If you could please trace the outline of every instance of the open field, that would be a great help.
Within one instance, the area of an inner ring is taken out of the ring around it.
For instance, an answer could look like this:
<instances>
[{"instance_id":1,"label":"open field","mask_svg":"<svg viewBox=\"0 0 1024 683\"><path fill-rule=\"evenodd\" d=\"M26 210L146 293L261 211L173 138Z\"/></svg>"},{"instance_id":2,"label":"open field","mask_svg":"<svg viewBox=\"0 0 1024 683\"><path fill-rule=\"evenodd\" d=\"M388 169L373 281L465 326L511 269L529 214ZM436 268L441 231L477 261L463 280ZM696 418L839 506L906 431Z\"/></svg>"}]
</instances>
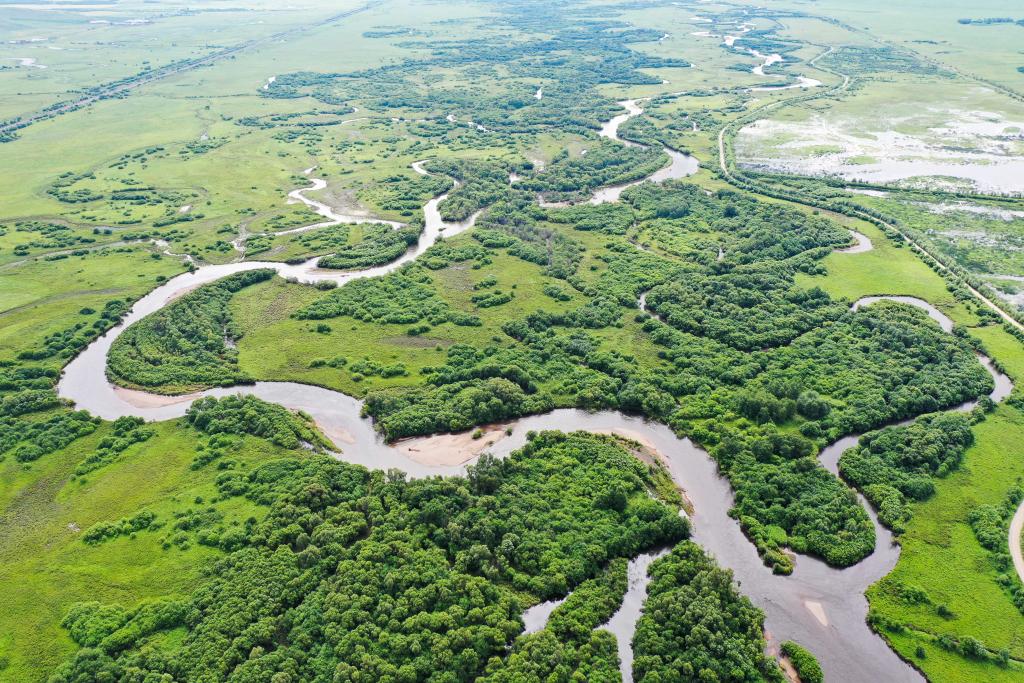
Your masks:
<instances>
[{"instance_id":1,"label":"open field","mask_svg":"<svg viewBox=\"0 0 1024 683\"><path fill-rule=\"evenodd\" d=\"M185 594L201 574L203 564L216 555L216 550L192 542L186 547L172 545L162 548L162 539L173 536L174 512L203 506L201 501L214 499L218 490L208 472L192 472L187 466L196 455L197 436L176 424L161 426L149 441L125 453L117 463L86 477L73 477L74 466L108 433L105 429L80 441L65 452L29 470L9 458L0 465L0 479L3 483L4 533L0 546L3 563L0 581L19 587L9 595L2 618L5 680L40 680L77 647L58 624L74 603L93 601L130 605L145 600ZM141 510L150 510L165 524L164 528L93 545L83 542L82 534L95 524L137 514ZM242 467L250 467L283 453L255 439L232 453ZM231 502L216 506L229 520L243 521L251 515L263 516L259 507ZM35 547L36 552L25 554L24 547Z\"/></svg>"}]
</instances>

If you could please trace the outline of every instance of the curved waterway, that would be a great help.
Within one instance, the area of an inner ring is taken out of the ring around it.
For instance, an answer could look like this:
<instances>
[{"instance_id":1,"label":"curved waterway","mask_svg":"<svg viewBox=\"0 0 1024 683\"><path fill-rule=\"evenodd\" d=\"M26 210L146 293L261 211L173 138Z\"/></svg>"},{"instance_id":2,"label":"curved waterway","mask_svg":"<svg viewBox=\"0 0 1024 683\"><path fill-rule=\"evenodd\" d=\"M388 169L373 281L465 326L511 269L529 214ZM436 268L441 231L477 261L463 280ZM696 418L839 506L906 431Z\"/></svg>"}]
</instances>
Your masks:
<instances>
[{"instance_id":1,"label":"curved waterway","mask_svg":"<svg viewBox=\"0 0 1024 683\"><path fill-rule=\"evenodd\" d=\"M564 409L521 419L487 433L487 450L502 458L526 443L529 430L587 431L613 433L638 441L660 457L673 479L693 504L693 539L734 574L744 593L766 613L766 629L773 654L782 640L793 639L808 647L819 659L829 679L847 681L920 681L920 675L904 663L867 627L865 589L893 569L900 551L868 507L879 540L875 552L853 568L835 569L812 557L801 557L792 576L773 576L727 511L734 505L731 488L707 453L690 440L677 437L668 427L618 413ZM374 469L400 468L413 477L462 474L480 450L453 459L428 452L433 448L443 449L444 437L425 448L428 457L417 457L416 443L425 444L427 439L393 445L384 443L369 421L361 417L362 401L325 388L289 382L257 382L251 385L213 389L183 396L162 396L113 386L105 377L106 358L111 345L126 328L194 288L241 271L267 267L306 283L329 281L341 284L355 279L383 275L418 257L442 234L451 235L471 227L474 219L454 224L441 222L437 206L447 195L440 195L425 205L426 227L417 245L393 263L360 271L344 272L316 268L316 258L297 265L268 262L247 262L204 266L170 280L138 301L124 321L96 340L66 367L58 386L58 394L107 421L131 414L153 422L182 416L195 399L207 396L252 395L294 410L306 411L342 451L338 458ZM630 587L625 604L605 627L616 633L623 662L631 661L630 643L646 592L646 566L656 555L647 554L632 560ZM820 458L832 471L840 453L856 441L857 436L848 436L823 451ZM617 126L643 110L628 100L626 113L603 127L602 134L617 140ZM528 613L531 628L542 628L557 602ZM939 312L921 300L905 301L924 308L948 330ZM997 379L996 401L1009 391ZM871 304L878 297L859 300L854 307ZM300 193L292 195L300 201L314 202ZM643 564L644 577L635 576ZM414 170L425 172L419 163Z\"/></svg>"},{"instance_id":2,"label":"curved waterway","mask_svg":"<svg viewBox=\"0 0 1024 683\"><path fill-rule=\"evenodd\" d=\"M1008 543L1015 570L1020 580L1024 582L1024 556L1021 545L1022 537L1022 529L1024 529L1024 500L1017 509L1010 523Z\"/></svg>"},{"instance_id":3,"label":"curved waterway","mask_svg":"<svg viewBox=\"0 0 1024 683\"><path fill-rule=\"evenodd\" d=\"M751 88L752 91L759 92L765 92L780 91L798 88L810 88L822 85L821 81L800 75L802 76L797 76L797 82L789 85L771 86L764 86ZM756 66L752 70L752 74L763 77L766 76L765 69L777 63L783 62L784 58L780 54L776 53L765 55L754 49L749 49L750 53L757 58L763 60L762 63Z\"/></svg>"},{"instance_id":4,"label":"curved waterway","mask_svg":"<svg viewBox=\"0 0 1024 683\"><path fill-rule=\"evenodd\" d=\"M627 591L619 608L609 621L600 627L615 634L623 683L633 683L633 657L632 642L647 595L647 589L650 582L649 569L653 562L668 553L668 548L641 554L629 562L627 570Z\"/></svg>"},{"instance_id":5,"label":"curved waterway","mask_svg":"<svg viewBox=\"0 0 1024 683\"><path fill-rule=\"evenodd\" d=\"M892 295L868 296L858 299L852 306L852 310L857 310L861 308L883 300L893 301L916 307L926 312L930 318L936 322L944 332L951 333L955 324L950 318L934 306L926 301L912 296ZM1013 388L1012 380L1006 375L996 368L989 357L977 353L980 362L993 379L995 388L990 394L990 398L995 402L999 402L1009 396ZM951 409L963 412L971 410L977 405L978 401L969 401Z\"/></svg>"},{"instance_id":6,"label":"curved waterway","mask_svg":"<svg viewBox=\"0 0 1024 683\"><path fill-rule=\"evenodd\" d=\"M594 205L618 201L623 191L628 188L649 181L659 183L672 179L682 178L695 174L699 169L699 162L695 157L664 146L663 151L670 157L670 163L649 176L639 180L597 189L589 201ZM628 120L642 114L644 109L637 103L643 100L634 99L617 102L627 111L614 117L604 124L599 131L599 135L619 142L627 146L644 148L645 146L620 138L618 134L619 127Z\"/></svg>"},{"instance_id":7,"label":"curved waterway","mask_svg":"<svg viewBox=\"0 0 1024 683\"><path fill-rule=\"evenodd\" d=\"M396 230L404 226L404 223L374 217L364 213L340 213L333 207L321 201L307 197L306 193L322 190L327 187L327 182L320 178L310 178L310 187L295 189L288 193L287 204L301 203L328 220L280 231L249 233L243 230L239 237L232 241L233 248L244 256L246 243L253 237L267 236L274 237L297 234L341 224L378 224L387 225ZM308 176L317 168L313 166L305 170L303 174ZM420 173L427 173L414 164L413 168ZM437 203L444 200L441 196L433 205L435 212Z\"/></svg>"},{"instance_id":8,"label":"curved waterway","mask_svg":"<svg viewBox=\"0 0 1024 683\"><path fill-rule=\"evenodd\" d=\"M838 249L837 252L841 253L854 254L867 252L873 250L873 245L869 237L859 232L850 229L850 232L855 241L855 244L849 247Z\"/></svg>"}]
</instances>

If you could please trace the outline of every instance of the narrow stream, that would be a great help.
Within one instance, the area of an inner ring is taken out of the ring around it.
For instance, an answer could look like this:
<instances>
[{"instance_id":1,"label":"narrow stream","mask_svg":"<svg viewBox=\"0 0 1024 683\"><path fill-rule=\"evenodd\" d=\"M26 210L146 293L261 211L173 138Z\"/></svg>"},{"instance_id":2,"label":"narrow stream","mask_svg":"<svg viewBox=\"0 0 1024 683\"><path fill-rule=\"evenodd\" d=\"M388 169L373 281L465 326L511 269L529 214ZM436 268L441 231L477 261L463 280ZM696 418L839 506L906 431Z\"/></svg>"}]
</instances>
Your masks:
<instances>
[{"instance_id":1,"label":"narrow stream","mask_svg":"<svg viewBox=\"0 0 1024 683\"><path fill-rule=\"evenodd\" d=\"M867 602L863 595L866 588L893 569L900 551L869 508L879 541L874 553L853 568L835 569L814 558L801 556L792 576L773 576L727 511L734 505L731 488L707 453L688 439L678 437L666 426L618 413L564 409L516 420L490 446L490 452L502 457L525 444L528 431L546 430L610 432L637 440L660 454L671 475L693 504L693 538L723 566L732 570L744 593L766 613L766 628L773 653L781 640L794 639L810 649L819 659L829 679L847 682L921 681L919 674L899 659L866 625ZM292 382L257 382L251 385L213 389L184 396L162 396L113 386L105 377L106 357L112 343L126 328L194 288L241 271L267 267L306 283L330 281L342 284L354 279L388 274L423 253L442 234L453 235L474 225L475 216L462 223L443 223L437 206L447 195L440 195L425 204L426 227L417 245L395 262L361 271L341 272L316 268L316 258L298 265L258 262L209 265L171 279L138 301L124 321L96 340L66 366L58 386L60 396L107 420L130 414L151 421L181 417L196 398L207 396L250 395L310 414L320 428L341 448L338 458L374 469L400 468L413 477L460 474L467 463L440 466L421 463L381 440L370 421L361 417L362 401L335 391ZM622 608L606 626L617 634L622 662L632 661L630 644L646 591L646 567L655 557L648 553L630 563L630 591ZM833 471L840 452L856 442L856 434L837 441L821 453L822 462ZM618 125L641 112L635 101L626 101L627 112L605 125L601 134L616 140ZM530 628L542 628L556 604L528 610ZM924 308L949 332L952 322L924 301L884 296ZM1004 398L1011 385L988 364L997 382L993 400ZM853 304L855 309L880 299L868 296ZM421 161L412 167L424 174Z\"/></svg>"},{"instance_id":2,"label":"narrow stream","mask_svg":"<svg viewBox=\"0 0 1024 683\"><path fill-rule=\"evenodd\" d=\"M600 627L616 635L621 674L623 683L633 683L633 658L632 640L647 597L647 590L650 580L648 573L649 567L654 561L667 554L669 550L665 549L659 551L641 554L629 562L627 572L627 591L619 608L607 623Z\"/></svg>"},{"instance_id":3,"label":"narrow stream","mask_svg":"<svg viewBox=\"0 0 1024 683\"><path fill-rule=\"evenodd\" d=\"M783 61L783 57L779 53L774 53L769 55L765 55L754 49L749 49L750 53L757 58L763 60L762 63L756 66L752 70L752 74L759 76L765 76L765 69L775 64Z\"/></svg>"},{"instance_id":4,"label":"narrow stream","mask_svg":"<svg viewBox=\"0 0 1024 683\"><path fill-rule=\"evenodd\" d=\"M822 85L821 81L801 75L796 77L798 82L789 85L769 86L764 86L751 88L750 90L756 92L767 92L780 91L798 88L810 88ZM769 55L765 55L754 49L749 49L750 53L757 58L763 60L762 63L756 66L752 70L753 75L765 77L765 69L777 63L784 61L784 59L780 54L774 53Z\"/></svg>"},{"instance_id":5,"label":"narrow stream","mask_svg":"<svg viewBox=\"0 0 1024 683\"><path fill-rule=\"evenodd\" d=\"M852 230L849 231L855 240L855 244L849 247L838 249L837 252L841 253L854 254L867 252L873 250L873 245L870 239L865 235L859 232Z\"/></svg>"},{"instance_id":6,"label":"narrow stream","mask_svg":"<svg viewBox=\"0 0 1024 683\"><path fill-rule=\"evenodd\" d=\"M295 189L288 193L287 204L302 203L327 220L326 221L274 232L243 233L231 243L235 250L242 254L245 254L245 245L252 237L267 236L274 237L297 234L341 224L380 224L387 225L397 230L405 225L404 223L373 217L363 213L358 214L337 212L334 208L320 201L307 197L305 193L318 191L327 188L327 182L320 178L310 178L310 187ZM315 170L316 166L306 169L303 173L308 176Z\"/></svg>"}]
</instances>

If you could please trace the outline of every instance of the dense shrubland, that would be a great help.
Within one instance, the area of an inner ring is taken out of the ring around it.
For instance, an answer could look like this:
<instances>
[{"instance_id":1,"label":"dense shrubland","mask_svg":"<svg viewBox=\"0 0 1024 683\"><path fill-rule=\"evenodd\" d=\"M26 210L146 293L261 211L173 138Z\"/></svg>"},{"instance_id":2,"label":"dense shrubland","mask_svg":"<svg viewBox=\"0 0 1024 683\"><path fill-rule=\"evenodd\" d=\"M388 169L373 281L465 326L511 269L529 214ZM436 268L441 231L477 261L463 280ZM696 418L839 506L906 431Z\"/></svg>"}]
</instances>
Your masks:
<instances>
[{"instance_id":1,"label":"dense shrubland","mask_svg":"<svg viewBox=\"0 0 1024 683\"><path fill-rule=\"evenodd\" d=\"M641 69L689 66L683 59L656 57L630 47L634 44L657 41L661 34L651 29L637 29L615 20L587 21L560 4L548 5L505 3L496 6L491 22L507 31L521 32L524 40L510 40L503 34L439 41L408 40L407 46L425 48L418 57L375 68L345 73L296 72L278 75L276 81L260 95L273 98L295 98L311 96L328 105L343 106L357 101L374 111L400 110L430 117L414 130L425 137L453 134L467 128L479 136L502 136L549 131L585 133L598 129L601 122L619 113L619 108L596 90L600 84L656 84L660 81ZM449 70L467 84L486 77L487 88L446 88L424 76L435 69ZM536 100L533 89L522 81L544 83L544 97ZM466 213L459 202L453 202L451 217ZM492 72L498 67L511 78L495 79Z\"/></svg>"},{"instance_id":2,"label":"dense shrubland","mask_svg":"<svg viewBox=\"0 0 1024 683\"><path fill-rule=\"evenodd\" d=\"M85 348L95 339L120 322L132 306L130 301L115 299L107 302L101 311L85 308L79 311L80 319L67 328L50 334L45 338L42 347L23 351L18 354L18 360L42 360L54 358L66 361ZM93 315L97 316L89 324L88 320Z\"/></svg>"},{"instance_id":3,"label":"dense shrubland","mask_svg":"<svg viewBox=\"0 0 1024 683\"><path fill-rule=\"evenodd\" d=\"M100 421L84 411L69 411L64 409L65 402L58 398L55 388L59 375L59 370L27 363L28 358L22 357L19 361L0 361L0 463L9 456L19 463L30 463L66 447L81 437L91 434L99 427ZM93 314L92 309L83 309L83 314Z\"/></svg>"},{"instance_id":4,"label":"dense shrubland","mask_svg":"<svg viewBox=\"0 0 1024 683\"><path fill-rule=\"evenodd\" d=\"M923 59L911 52L890 46L874 47L851 45L845 45L820 59L823 66L839 72L854 75L866 75L884 73L911 73L917 75L951 75L933 61Z\"/></svg>"},{"instance_id":5,"label":"dense shrubland","mask_svg":"<svg viewBox=\"0 0 1024 683\"><path fill-rule=\"evenodd\" d=\"M600 629L588 632L583 639L561 640L547 628L537 633L521 637L516 642L506 661L493 660L485 675L477 680L489 683L518 683L522 681L585 681L597 683L615 683L621 679L615 636L606 630Z\"/></svg>"},{"instance_id":6,"label":"dense shrubland","mask_svg":"<svg viewBox=\"0 0 1024 683\"><path fill-rule=\"evenodd\" d=\"M342 316L346 316L367 322L391 324L412 324L425 320L432 325L438 325L448 322L465 326L479 325L479 320L474 316L455 310L444 301L431 286L432 282L428 275L415 268L406 270L378 279L358 279L330 293L297 312L296 317L301 319L320 320Z\"/></svg>"},{"instance_id":7,"label":"dense shrubland","mask_svg":"<svg viewBox=\"0 0 1024 683\"><path fill-rule=\"evenodd\" d=\"M1016 575L1008 547L1009 529L1011 519L1024 498L1024 490L1019 479L999 504L980 504L969 512L968 521L978 541L989 553L992 564L998 572L997 581L1009 594L1019 611L1024 612L1024 585Z\"/></svg>"},{"instance_id":8,"label":"dense shrubland","mask_svg":"<svg viewBox=\"0 0 1024 683\"><path fill-rule=\"evenodd\" d=\"M156 434L152 429L145 427L142 418L123 416L112 422L109 435L100 440L95 451L91 453L76 466L74 472L75 476L82 476L101 468L115 461L134 444L145 442Z\"/></svg>"},{"instance_id":9,"label":"dense shrubland","mask_svg":"<svg viewBox=\"0 0 1024 683\"><path fill-rule=\"evenodd\" d=\"M316 265L322 268L346 270L364 268L383 264L396 260L418 241L422 225L416 224L395 229L388 225L368 224L363 229L363 239L356 243L339 246L330 255L320 258Z\"/></svg>"},{"instance_id":10,"label":"dense shrubland","mask_svg":"<svg viewBox=\"0 0 1024 683\"><path fill-rule=\"evenodd\" d=\"M0 460L9 452L20 462L30 462L64 447L80 437L93 433L99 424L98 418L94 418L84 411L60 412L46 418L32 421L8 417L0 418Z\"/></svg>"},{"instance_id":11,"label":"dense shrubland","mask_svg":"<svg viewBox=\"0 0 1024 683\"><path fill-rule=\"evenodd\" d=\"M443 175L433 175L425 176L419 175L395 174L360 192L359 197L386 211L396 211L405 216L413 216L419 211L426 200L441 194L451 188L451 179Z\"/></svg>"},{"instance_id":12,"label":"dense shrubland","mask_svg":"<svg viewBox=\"0 0 1024 683\"><path fill-rule=\"evenodd\" d=\"M561 150L543 170L524 176L516 183L516 187L540 194L545 200L554 202L586 200L598 187L622 184L647 177L668 163L668 159L660 149L635 147L609 141L603 141L587 148L586 154L569 155L568 150Z\"/></svg>"},{"instance_id":13,"label":"dense shrubland","mask_svg":"<svg viewBox=\"0 0 1024 683\"><path fill-rule=\"evenodd\" d=\"M159 523L154 513L148 510L144 510L136 514L114 522L100 522L85 530L82 536L82 541L87 544L95 545L122 536L130 536L144 530L158 528Z\"/></svg>"},{"instance_id":14,"label":"dense shrubland","mask_svg":"<svg viewBox=\"0 0 1024 683\"><path fill-rule=\"evenodd\" d=\"M97 242L97 238L93 235L77 232L71 227L67 225L34 220L14 222L12 227L16 233L36 234L30 240L17 244L11 252L16 256L25 256L33 252L42 252L88 246ZM7 227L0 227L0 237L7 233Z\"/></svg>"},{"instance_id":15,"label":"dense shrubland","mask_svg":"<svg viewBox=\"0 0 1024 683\"><path fill-rule=\"evenodd\" d=\"M289 241L296 243L302 247L304 254L294 259L298 261L305 260L307 255L321 255L334 252L349 245L351 234L351 226L347 224L339 224L293 235ZM254 253L252 239L247 244L247 253ZM265 244L268 250L271 246L272 242L268 239Z\"/></svg>"},{"instance_id":16,"label":"dense shrubland","mask_svg":"<svg viewBox=\"0 0 1024 683\"><path fill-rule=\"evenodd\" d=\"M493 659L488 666L488 675L483 680L492 683L510 683L523 680L569 681L576 680L599 681L620 681L619 664L615 636L605 630L595 630L613 615L621 603L627 588L627 561L621 558L611 561L600 575L577 586L565 601L552 612L545 628L535 633L520 636L513 644L510 654L503 660Z\"/></svg>"},{"instance_id":17,"label":"dense shrubland","mask_svg":"<svg viewBox=\"0 0 1024 683\"><path fill-rule=\"evenodd\" d=\"M593 630L610 619L618 609L628 588L627 572L628 564L624 558L611 561L604 571L597 577L581 583L550 615L546 627L561 641L584 638ZM608 494L621 500L625 492L611 489ZM615 502L609 497L608 500L620 506L622 502Z\"/></svg>"},{"instance_id":18,"label":"dense shrubland","mask_svg":"<svg viewBox=\"0 0 1024 683\"><path fill-rule=\"evenodd\" d=\"M219 399L211 398L199 399L191 405L184 419L195 428L207 434L229 434L258 436L284 448L294 449L303 446L313 449L331 448L332 444L323 437L308 417L293 414L279 405L267 403L253 396L236 396Z\"/></svg>"},{"instance_id":19,"label":"dense shrubland","mask_svg":"<svg viewBox=\"0 0 1024 683\"><path fill-rule=\"evenodd\" d=\"M207 386L228 386L250 380L238 367L236 353L232 346L242 333L231 319L228 306L231 296L244 287L270 279L276 273L268 268L238 273L188 293L157 312L128 327L113 344L108 355L107 375L115 381L168 393L182 393Z\"/></svg>"},{"instance_id":20,"label":"dense shrubland","mask_svg":"<svg viewBox=\"0 0 1024 683\"><path fill-rule=\"evenodd\" d=\"M942 413L920 417L910 425L890 427L866 434L860 438L858 446L845 452L839 460L840 473L848 481L862 491L878 510L880 522L898 532L903 531L911 513L910 502L928 499L935 491L934 478L944 476L957 469L966 450L974 441L970 418L960 413Z\"/></svg>"},{"instance_id":21,"label":"dense shrubland","mask_svg":"<svg viewBox=\"0 0 1024 683\"><path fill-rule=\"evenodd\" d=\"M463 159L439 159L430 161L427 167L430 172L454 178L459 184L448 193L447 197L438 207L442 219L446 221L464 221L476 212L504 197L508 190L509 180L509 172L503 165Z\"/></svg>"},{"instance_id":22,"label":"dense shrubland","mask_svg":"<svg viewBox=\"0 0 1024 683\"><path fill-rule=\"evenodd\" d=\"M493 249L506 249L507 253L524 261L541 266L543 274L562 279L569 279L576 271L582 257L583 247L570 237L543 224L544 213L535 205L531 196L520 191L491 206L478 220L472 236L486 247Z\"/></svg>"},{"instance_id":23,"label":"dense shrubland","mask_svg":"<svg viewBox=\"0 0 1024 683\"><path fill-rule=\"evenodd\" d=\"M633 641L634 655L633 673L636 681L649 683L692 680L771 681L781 682L785 680L776 662L764 654L763 613L737 592L730 572L720 569L695 543L683 542L675 547L670 554L655 561L650 568L651 582L648 587L647 598Z\"/></svg>"},{"instance_id":24,"label":"dense shrubland","mask_svg":"<svg viewBox=\"0 0 1024 683\"><path fill-rule=\"evenodd\" d=\"M785 641L780 648L781 654L789 659L798 675L801 683L823 683L824 676L820 666L813 654L798 644L792 641Z\"/></svg>"},{"instance_id":25,"label":"dense shrubland","mask_svg":"<svg viewBox=\"0 0 1024 683\"><path fill-rule=\"evenodd\" d=\"M649 470L613 440L598 436L543 433L505 461L483 458L464 478L406 481L401 474L373 472L317 455L271 460L249 472L227 471L217 479L223 500L239 496L269 507L264 519L247 523L240 545L218 560L191 594L129 609L92 603L76 605L63 622L82 649L53 676L56 681L167 675L177 679L343 680L472 680L486 673L496 680L519 680L502 676L508 644L521 630L525 594L542 600L563 595L578 585L584 590L554 623L581 636L571 642L537 642L529 650L562 649L561 663L578 671L615 671L614 640L586 629L604 618L616 601L588 579L621 592L621 559L687 537L687 525L669 506L648 496ZM518 659L515 650L506 666L543 667L543 661ZM165 644L159 652L145 645L155 636ZM184 627L184 638L161 637ZM128 520L125 528L140 527L135 533L153 533Z\"/></svg>"},{"instance_id":26,"label":"dense shrubland","mask_svg":"<svg viewBox=\"0 0 1024 683\"><path fill-rule=\"evenodd\" d=\"M920 310L885 302L854 313L819 290L802 291L792 284L796 272L817 272L819 258L849 240L846 233L824 219L767 207L729 192L712 198L688 186L641 186L625 193L641 228L649 221L672 225L675 231L716 233L727 247L722 262L701 252L682 265L614 241L600 257L608 267L596 278L580 275L575 259L561 262L560 274L588 299L564 314L536 312L503 324L508 341L481 348L450 346L444 365L423 368L424 385L370 392L365 408L388 438L468 428L473 425L560 407L627 410L661 419L706 444L737 490L735 513L770 565L783 572L792 566L783 548L814 553L839 566L854 563L874 549L874 533L854 494L814 462L815 451L836 437L956 404L990 390L991 382L963 338L943 333ZM648 303L662 318L641 318L642 328L660 349L661 365L651 367L622 349L606 349L592 331L623 326L624 312L648 289ZM477 241L514 254L513 234L544 234L543 222L528 212L510 213L515 203L498 203L481 217ZM581 216L586 229L618 234L626 219L594 224L591 206L551 211L552 216ZM779 426L797 422L799 431L780 432ZM573 243L567 235L548 244Z\"/></svg>"},{"instance_id":27,"label":"dense shrubland","mask_svg":"<svg viewBox=\"0 0 1024 683\"><path fill-rule=\"evenodd\" d=\"M793 290L790 274L766 269L751 268L720 275L691 274L686 278L672 281L651 290L647 298L648 306L666 322L679 330L714 339L744 351L750 351L785 345L802 334L836 320L845 313L845 305L831 300L822 290Z\"/></svg>"}]
</instances>

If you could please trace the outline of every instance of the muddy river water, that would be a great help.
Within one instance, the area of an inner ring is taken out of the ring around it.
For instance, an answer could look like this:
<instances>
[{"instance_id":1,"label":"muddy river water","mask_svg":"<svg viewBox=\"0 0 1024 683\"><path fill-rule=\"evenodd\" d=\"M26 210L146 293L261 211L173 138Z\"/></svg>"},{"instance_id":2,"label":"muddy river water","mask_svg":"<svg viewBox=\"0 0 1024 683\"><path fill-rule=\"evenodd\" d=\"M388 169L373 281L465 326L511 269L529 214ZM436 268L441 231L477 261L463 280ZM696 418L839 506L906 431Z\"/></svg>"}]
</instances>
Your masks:
<instances>
[{"instance_id":1,"label":"muddy river water","mask_svg":"<svg viewBox=\"0 0 1024 683\"><path fill-rule=\"evenodd\" d=\"M869 507L878 540L874 554L848 569L834 569L813 558L800 556L792 576L775 576L765 567L735 520L727 515L734 502L730 487L706 452L688 439L677 437L668 427L625 414L564 409L518 420L494 432L488 451L503 457L524 444L529 430L586 430L627 436L659 454L672 477L693 504L693 538L723 566L732 570L744 593L766 613L766 628L773 653L781 640L795 639L818 656L828 679L850 682L920 681L919 674L900 660L866 625L867 604L864 589L893 569L900 551ZM434 464L409 457L410 449L385 444L361 413L362 401L329 389L288 382L263 382L169 397L115 387L105 378L106 356L114 340L130 325L155 312L189 290L240 271L266 267L305 283L330 281L341 284L357 278L381 276L418 257L438 239L470 228L476 217L461 223L443 223L437 210L443 194L425 205L426 227L417 245L393 263L360 271L342 272L317 268L315 259L296 265L259 261L203 266L168 281L138 301L123 322L96 340L66 367L58 387L61 396L107 420L130 414L151 421L178 418L199 397L245 394L308 413L340 449L339 459L376 469L400 468L413 477L462 474L468 461L457 464ZM629 644L647 591L646 567L656 555L647 553L630 562L630 590L621 609L606 626L618 635L624 675L630 680L629 663L633 657ZM694 172L697 161L682 156L650 179L657 181ZM820 460L834 473L840 452L857 442L851 435L824 449ZM541 629L557 602L531 609L525 616L529 630ZM627 101L627 112L606 125L601 134L617 140L618 125L641 112L635 101ZM953 322L921 300L904 301L926 309L948 332ZM1010 381L986 364L998 383L992 399L999 400L1008 393ZM329 208L298 193L291 194L333 221ZM873 302L863 298L854 308Z\"/></svg>"}]
</instances>

